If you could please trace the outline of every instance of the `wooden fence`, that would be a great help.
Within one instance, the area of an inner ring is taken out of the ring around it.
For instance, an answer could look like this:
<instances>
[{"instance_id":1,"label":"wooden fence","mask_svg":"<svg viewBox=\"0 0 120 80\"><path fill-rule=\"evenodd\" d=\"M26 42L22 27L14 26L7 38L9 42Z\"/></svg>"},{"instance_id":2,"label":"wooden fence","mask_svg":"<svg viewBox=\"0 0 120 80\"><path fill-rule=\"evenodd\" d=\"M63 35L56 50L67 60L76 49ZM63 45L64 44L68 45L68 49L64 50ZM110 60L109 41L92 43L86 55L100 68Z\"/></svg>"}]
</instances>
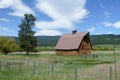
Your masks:
<instances>
[{"instance_id":1,"label":"wooden fence","mask_svg":"<svg viewBox=\"0 0 120 80\"><path fill-rule=\"evenodd\" d=\"M104 72L104 70L99 72L100 73L95 73L95 71L99 70L99 66L98 69L96 66L95 70L93 67L94 70L90 70L87 68L81 68L81 70L77 64L72 65L74 66L70 66L70 67L74 67L73 70L69 70L68 71L69 65L67 65L68 67L66 67L66 69L63 68L66 66L65 64L50 62L45 62L30 60L26 60L24 61L18 61L20 62L12 61L7 62L1 61L0 62L0 72L1 74L1 71L8 71L12 70L16 71L14 70L18 71L18 75L20 73L25 73L25 71L28 75L28 73L33 75L37 75L35 74L39 75L43 74L46 75L50 74L51 76L51 80L58 80L60 79L56 79L56 75L57 76L63 75L64 79L65 80L70 80L68 79L75 80L86 80L84 79L89 80L114 80L114 76L115 76L113 71L113 67L111 66L107 67L107 71ZM93 73L98 74L102 74L100 75L93 75ZM1 80L1 77L3 76L0 75L0 80ZM97 79L101 77L104 77L100 79ZM12 80L12 76L13 77L12 75L10 80ZM84 72L87 71L89 72ZM16 78L15 80L17 80Z\"/></svg>"}]
</instances>

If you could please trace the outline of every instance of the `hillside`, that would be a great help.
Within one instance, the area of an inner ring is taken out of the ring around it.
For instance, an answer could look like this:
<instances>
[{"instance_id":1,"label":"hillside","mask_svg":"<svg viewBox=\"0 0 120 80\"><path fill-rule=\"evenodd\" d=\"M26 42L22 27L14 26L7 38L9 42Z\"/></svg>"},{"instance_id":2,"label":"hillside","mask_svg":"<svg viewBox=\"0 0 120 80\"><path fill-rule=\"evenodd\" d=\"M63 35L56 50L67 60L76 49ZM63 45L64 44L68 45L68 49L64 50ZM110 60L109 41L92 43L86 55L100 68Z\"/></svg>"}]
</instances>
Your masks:
<instances>
[{"instance_id":1,"label":"hillside","mask_svg":"<svg viewBox=\"0 0 120 80\"><path fill-rule=\"evenodd\" d=\"M61 36L37 36L38 42L40 46L55 46L60 37Z\"/></svg>"},{"instance_id":2,"label":"hillside","mask_svg":"<svg viewBox=\"0 0 120 80\"><path fill-rule=\"evenodd\" d=\"M90 35L90 38L92 45L96 45L109 44L114 44L112 43L116 44L120 44L120 35L115 35L111 34L105 35L107 34L103 35L105 34L101 35ZM42 46L55 46L60 37L61 36L36 36L38 40L39 45ZM13 38L17 41L18 41L18 38L16 37Z\"/></svg>"},{"instance_id":3,"label":"hillside","mask_svg":"<svg viewBox=\"0 0 120 80\"><path fill-rule=\"evenodd\" d=\"M104 34L106 35L91 35L90 38L92 44L95 45L109 44L114 44L112 43L116 44L120 44L120 35L106 34L108 35Z\"/></svg>"}]
</instances>

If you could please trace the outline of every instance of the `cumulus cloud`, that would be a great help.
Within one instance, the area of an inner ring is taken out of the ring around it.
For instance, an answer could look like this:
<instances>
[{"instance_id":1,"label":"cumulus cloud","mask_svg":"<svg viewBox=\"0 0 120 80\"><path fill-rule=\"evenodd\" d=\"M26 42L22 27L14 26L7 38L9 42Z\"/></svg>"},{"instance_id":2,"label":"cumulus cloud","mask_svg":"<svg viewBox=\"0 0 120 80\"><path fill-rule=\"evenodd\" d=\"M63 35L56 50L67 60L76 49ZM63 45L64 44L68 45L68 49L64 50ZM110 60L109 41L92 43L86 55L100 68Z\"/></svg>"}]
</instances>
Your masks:
<instances>
[{"instance_id":1,"label":"cumulus cloud","mask_svg":"<svg viewBox=\"0 0 120 80\"><path fill-rule=\"evenodd\" d=\"M116 28L120 28L120 21L116 22L112 25Z\"/></svg>"},{"instance_id":2,"label":"cumulus cloud","mask_svg":"<svg viewBox=\"0 0 120 80\"><path fill-rule=\"evenodd\" d=\"M73 25L74 27L74 22L80 22L85 18L87 17L88 12L85 7L86 1L87 0L75 0L77 1L71 0L37 0L36 6L40 12L42 12L51 18L52 18L53 21L40 21L36 22L36 27L43 30L48 29L46 30L53 29L55 30L60 29L68 29L72 30L74 28Z\"/></svg>"},{"instance_id":3,"label":"cumulus cloud","mask_svg":"<svg viewBox=\"0 0 120 80\"><path fill-rule=\"evenodd\" d=\"M113 23L109 22L104 22L103 24L107 27L109 27L120 28L120 21L118 21Z\"/></svg>"},{"instance_id":4,"label":"cumulus cloud","mask_svg":"<svg viewBox=\"0 0 120 80\"><path fill-rule=\"evenodd\" d=\"M34 12L20 0L0 0L0 8L11 8L9 9L13 10L13 12L9 12L8 14L14 16L21 16L22 17L25 13L29 13L34 14Z\"/></svg>"},{"instance_id":5,"label":"cumulus cloud","mask_svg":"<svg viewBox=\"0 0 120 80\"><path fill-rule=\"evenodd\" d=\"M95 31L96 28L94 27L92 27L87 30L87 31L91 32Z\"/></svg>"},{"instance_id":6,"label":"cumulus cloud","mask_svg":"<svg viewBox=\"0 0 120 80\"><path fill-rule=\"evenodd\" d=\"M43 30L39 31L34 35L38 36L42 35L47 36L53 36L62 35L62 33L56 30Z\"/></svg>"}]
</instances>

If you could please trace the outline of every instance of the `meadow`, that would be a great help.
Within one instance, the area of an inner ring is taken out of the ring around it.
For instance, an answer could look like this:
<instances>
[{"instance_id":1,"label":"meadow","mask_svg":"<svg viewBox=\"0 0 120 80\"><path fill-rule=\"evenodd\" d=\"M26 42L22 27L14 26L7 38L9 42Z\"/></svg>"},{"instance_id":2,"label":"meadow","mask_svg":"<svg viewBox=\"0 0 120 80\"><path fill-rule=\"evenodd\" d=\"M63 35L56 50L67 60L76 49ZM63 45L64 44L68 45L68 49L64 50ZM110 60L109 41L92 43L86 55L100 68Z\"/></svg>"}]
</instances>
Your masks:
<instances>
[{"instance_id":1,"label":"meadow","mask_svg":"<svg viewBox=\"0 0 120 80\"><path fill-rule=\"evenodd\" d=\"M42 52L34 53L30 53L30 55L26 55L24 52L19 52L8 54L9 55L0 54L0 80L112 80L110 79L115 80L115 74L114 55L114 51L93 51L90 55L86 56L61 56L55 55L55 52L53 51L44 51ZM120 68L119 70L120 64L120 51L117 50L115 51L117 63L116 61L117 69L117 80L120 80Z\"/></svg>"}]
</instances>

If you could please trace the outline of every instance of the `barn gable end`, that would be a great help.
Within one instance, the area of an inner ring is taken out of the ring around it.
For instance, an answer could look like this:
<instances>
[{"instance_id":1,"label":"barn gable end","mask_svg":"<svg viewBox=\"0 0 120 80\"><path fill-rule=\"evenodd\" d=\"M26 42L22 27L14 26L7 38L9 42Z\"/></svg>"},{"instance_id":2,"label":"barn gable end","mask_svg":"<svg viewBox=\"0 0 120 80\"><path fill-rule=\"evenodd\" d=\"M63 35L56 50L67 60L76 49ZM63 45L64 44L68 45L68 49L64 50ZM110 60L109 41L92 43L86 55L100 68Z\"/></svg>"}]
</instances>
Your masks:
<instances>
[{"instance_id":1,"label":"barn gable end","mask_svg":"<svg viewBox=\"0 0 120 80\"><path fill-rule=\"evenodd\" d=\"M89 37L89 32L79 32L81 33L69 34L64 34L59 40L55 48L56 54L59 55L85 55L90 53L92 49L91 43Z\"/></svg>"}]
</instances>

